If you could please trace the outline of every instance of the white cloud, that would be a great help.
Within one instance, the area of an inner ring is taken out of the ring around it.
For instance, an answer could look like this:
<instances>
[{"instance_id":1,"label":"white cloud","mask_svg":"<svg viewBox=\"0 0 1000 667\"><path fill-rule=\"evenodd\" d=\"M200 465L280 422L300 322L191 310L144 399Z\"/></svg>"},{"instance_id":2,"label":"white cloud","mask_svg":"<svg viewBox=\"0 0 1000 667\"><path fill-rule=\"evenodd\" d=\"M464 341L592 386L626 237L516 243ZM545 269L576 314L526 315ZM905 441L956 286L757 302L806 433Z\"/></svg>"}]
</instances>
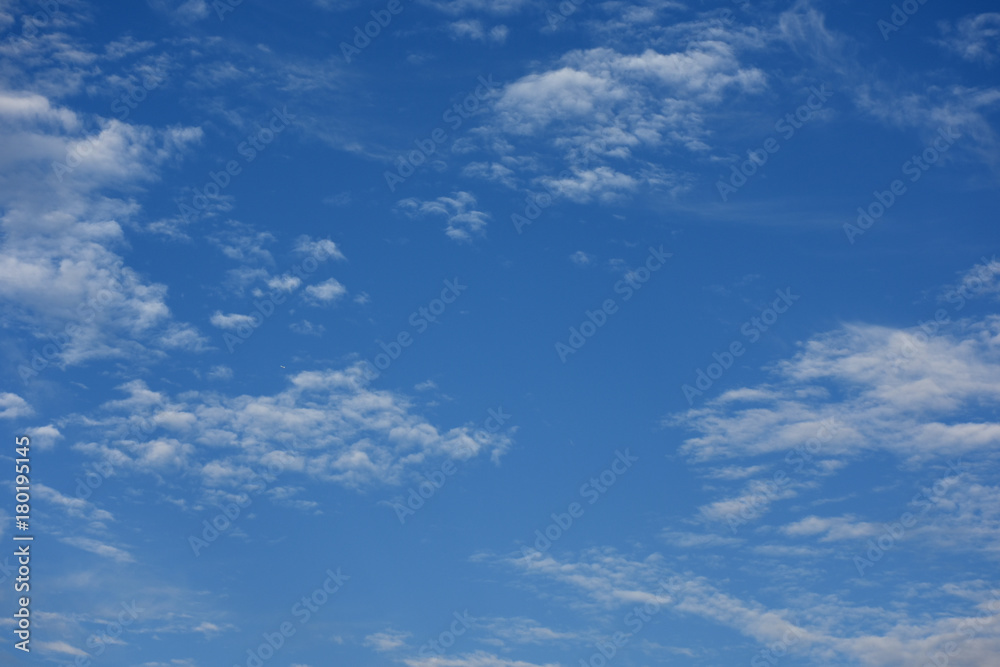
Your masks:
<instances>
[{"instance_id":1,"label":"white cloud","mask_svg":"<svg viewBox=\"0 0 1000 667\"><path fill-rule=\"evenodd\" d=\"M574 595L573 602L606 614L610 621L640 603L653 603L676 614L696 616L733 629L766 647L789 638L795 638L784 647L792 657L821 656L823 664L845 664L856 660L872 667L893 667L924 664L927 655L943 649L950 640L960 647L961 664L979 664L1000 647L1000 629L992 617L1000 611L1000 591L991 595L981 581L966 585L948 584L939 595L947 598L949 611L930 617L925 614L908 615L904 604L887 607L854 605L834 595L803 594L800 588L791 589L779 603L783 608L770 608L753 601L744 601L724 592L707 578L672 570L660 554L652 554L642 560L631 560L608 548L587 550L575 558L556 559L552 554L531 558L511 557L502 561L535 580L558 588L561 596ZM955 606L956 597L963 603L961 612Z\"/></svg>"},{"instance_id":2,"label":"white cloud","mask_svg":"<svg viewBox=\"0 0 1000 667\"><path fill-rule=\"evenodd\" d=\"M955 310L959 310L965 306L968 301L984 296L1000 297L1000 262L994 256L990 258L982 257L981 261L964 273L957 285L947 287L943 290L939 300L952 306Z\"/></svg>"},{"instance_id":3,"label":"white cloud","mask_svg":"<svg viewBox=\"0 0 1000 667\"><path fill-rule=\"evenodd\" d=\"M856 540L877 535L885 529L877 524L860 521L856 517L850 516L823 518L815 516L810 516L783 527L782 532L792 537L822 535L820 541Z\"/></svg>"},{"instance_id":4,"label":"white cloud","mask_svg":"<svg viewBox=\"0 0 1000 667\"><path fill-rule=\"evenodd\" d=\"M80 549L111 560L120 563L128 563L135 562L135 558L131 554L124 550L114 546L107 544L95 539L77 536L59 538L60 541Z\"/></svg>"},{"instance_id":5,"label":"white cloud","mask_svg":"<svg viewBox=\"0 0 1000 667\"><path fill-rule=\"evenodd\" d=\"M28 92L0 91L0 116L7 122L28 125L38 124L67 131L74 131L80 129L81 123L76 114L68 109L53 107L47 98L39 94ZM15 159L15 156L7 154L4 159Z\"/></svg>"},{"instance_id":6,"label":"white cloud","mask_svg":"<svg viewBox=\"0 0 1000 667\"><path fill-rule=\"evenodd\" d=\"M476 40L483 40L485 35L482 24L479 20L473 19L465 19L453 22L447 25L447 29L454 39L466 38Z\"/></svg>"},{"instance_id":7,"label":"white cloud","mask_svg":"<svg viewBox=\"0 0 1000 667\"><path fill-rule=\"evenodd\" d=\"M274 261L272 256L265 246L273 242L276 238L269 232L258 232L249 225L237 221L229 220L224 223L225 227L207 236L208 240L219 247L227 258L240 262L272 265Z\"/></svg>"},{"instance_id":8,"label":"white cloud","mask_svg":"<svg viewBox=\"0 0 1000 667\"><path fill-rule=\"evenodd\" d=\"M228 395L216 392L187 392L174 397L150 390L143 381L134 381L120 387L129 396L103 405L100 414L77 418L84 427L98 429L92 442L75 445L77 449L110 461L118 469L140 472L179 472L202 477L207 489L224 482L238 485L251 466L258 470L272 462L286 470L351 487L401 483L433 459L447 458L465 460L487 452L498 458L511 443L505 435L476 432L467 425L441 431L413 412L411 402L401 395L367 388L363 367L357 365L341 370L304 371L292 375L287 388L273 395ZM175 433L148 438L133 427L141 420Z\"/></svg>"},{"instance_id":9,"label":"white cloud","mask_svg":"<svg viewBox=\"0 0 1000 667\"><path fill-rule=\"evenodd\" d=\"M752 480L737 496L709 503L698 508L698 515L701 520L711 522L725 522L731 525L741 525L743 521L758 518L768 511L770 507L775 501L791 498L797 496L797 491L793 487L783 488L768 480Z\"/></svg>"},{"instance_id":10,"label":"white cloud","mask_svg":"<svg viewBox=\"0 0 1000 667\"><path fill-rule=\"evenodd\" d=\"M320 324L315 324L307 320L303 320L300 322L294 322L289 325L290 329L297 334L319 336L325 331L325 327Z\"/></svg>"},{"instance_id":11,"label":"white cloud","mask_svg":"<svg viewBox=\"0 0 1000 667\"><path fill-rule=\"evenodd\" d=\"M967 16L959 21L953 29L947 22L941 24L945 37L941 43L947 48L953 51L966 60L973 62L981 62L988 65L994 64L1000 56L1000 13L991 12Z\"/></svg>"},{"instance_id":12,"label":"white cloud","mask_svg":"<svg viewBox=\"0 0 1000 667\"><path fill-rule=\"evenodd\" d=\"M345 256L336 243L329 239L314 239L307 235L303 235L297 239L295 248L296 252L307 255L326 258L332 258L338 260L346 260Z\"/></svg>"},{"instance_id":13,"label":"white cloud","mask_svg":"<svg viewBox=\"0 0 1000 667\"><path fill-rule=\"evenodd\" d=\"M194 21L203 19L209 15L208 3L204 0L186 0L177 10L178 17L185 21Z\"/></svg>"},{"instance_id":14,"label":"white cloud","mask_svg":"<svg viewBox=\"0 0 1000 667\"><path fill-rule=\"evenodd\" d=\"M822 444L822 457L855 456L866 450L882 449L913 461L987 450L1000 442L1000 423L967 418L968 411L978 406L996 406L1000 401L1000 351L995 342L1000 334L1000 318L993 316L982 321L957 323L930 338L918 328L901 330L869 325L847 325L807 341L796 356L773 367L774 383L753 387L740 403L731 403L724 395L667 421L671 424L683 426L700 434L685 441L681 451L695 460L784 452L800 446L823 429L824 422L836 424L835 437ZM839 388L845 397L839 401L828 398L830 386Z\"/></svg>"},{"instance_id":15,"label":"white cloud","mask_svg":"<svg viewBox=\"0 0 1000 667\"><path fill-rule=\"evenodd\" d=\"M467 192L459 191L453 193L451 197L440 197L432 201L424 201L414 198L408 198L398 202L397 207L412 217L419 216L437 215L444 216L447 220L446 235L456 241L470 241L473 237L482 235L490 217L487 213L475 210L476 202L475 196Z\"/></svg>"},{"instance_id":16,"label":"white cloud","mask_svg":"<svg viewBox=\"0 0 1000 667\"><path fill-rule=\"evenodd\" d=\"M267 286L273 291L291 292L295 290L302 284L302 280L296 276L285 274L286 275L273 277L266 281Z\"/></svg>"},{"instance_id":17,"label":"white cloud","mask_svg":"<svg viewBox=\"0 0 1000 667\"><path fill-rule=\"evenodd\" d=\"M513 170L505 165L495 162L472 162L463 167L462 174L466 176L478 178L499 183L509 188L516 189L516 182Z\"/></svg>"},{"instance_id":18,"label":"white cloud","mask_svg":"<svg viewBox=\"0 0 1000 667\"><path fill-rule=\"evenodd\" d=\"M509 644L541 644L566 640L575 640L580 638L579 633L558 631L547 627L532 619L520 617L495 617L491 618L475 619L477 632L489 634L489 638L483 639L484 643L500 646L505 646Z\"/></svg>"},{"instance_id":19,"label":"white cloud","mask_svg":"<svg viewBox=\"0 0 1000 667\"><path fill-rule=\"evenodd\" d=\"M32 444L43 450L52 448L58 440L62 439L63 437L59 430L54 425L50 424L44 426L27 428L25 431L30 438Z\"/></svg>"},{"instance_id":20,"label":"white cloud","mask_svg":"<svg viewBox=\"0 0 1000 667\"><path fill-rule=\"evenodd\" d=\"M474 12L485 12L504 15L515 13L530 5L530 0L421 0L421 3L444 13L455 15Z\"/></svg>"},{"instance_id":21,"label":"white cloud","mask_svg":"<svg viewBox=\"0 0 1000 667\"><path fill-rule=\"evenodd\" d=\"M4 315L41 336L52 336L57 342L55 353L46 357L57 365L76 364L96 358L152 359L156 349L202 349L207 342L192 326L174 321L167 305L167 286L147 283L115 251L124 244L123 224L134 220L139 208L132 198L114 198L114 193L133 193L143 184L156 179L161 166L183 154L202 137L200 129L179 127L158 129L99 118L84 118L36 94L0 92L0 142L7 146L0 159L7 181L0 196L0 229L4 233L0 253L0 298L5 302ZM89 135L83 128L92 121L100 130Z\"/></svg>"},{"instance_id":22,"label":"white cloud","mask_svg":"<svg viewBox=\"0 0 1000 667\"><path fill-rule=\"evenodd\" d=\"M721 546L732 546L744 544L744 540L739 538L722 536L710 533L696 533L668 530L666 530L661 534L665 541L682 549L701 548L713 548Z\"/></svg>"},{"instance_id":23,"label":"white cloud","mask_svg":"<svg viewBox=\"0 0 1000 667\"><path fill-rule=\"evenodd\" d=\"M423 658L410 658L403 661L408 667L559 667L558 663L552 663L540 664L499 657L493 654L481 651L451 657L445 656L439 656Z\"/></svg>"},{"instance_id":24,"label":"white cloud","mask_svg":"<svg viewBox=\"0 0 1000 667\"><path fill-rule=\"evenodd\" d=\"M585 266L590 265L593 261L593 257L584 251L579 250L570 255L570 260L575 264L579 266Z\"/></svg>"},{"instance_id":25,"label":"white cloud","mask_svg":"<svg viewBox=\"0 0 1000 667\"><path fill-rule=\"evenodd\" d=\"M505 42L509 31L506 25L500 24L491 28L488 34L489 40L495 43L501 44Z\"/></svg>"},{"instance_id":26,"label":"white cloud","mask_svg":"<svg viewBox=\"0 0 1000 667\"><path fill-rule=\"evenodd\" d=\"M634 193L640 185L640 180L606 166L601 166L594 169L585 169L573 168L572 174L562 178L544 177L540 181L547 189L578 203L586 203L595 198L606 203L621 199L625 195Z\"/></svg>"},{"instance_id":27,"label":"white cloud","mask_svg":"<svg viewBox=\"0 0 1000 667\"><path fill-rule=\"evenodd\" d=\"M31 415L35 412L28 403L22 398L16 394L8 392L4 392L0 394L0 419L13 419Z\"/></svg>"},{"instance_id":28,"label":"white cloud","mask_svg":"<svg viewBox=\"0 0 1000 667\"><path fill-rule=\"evenodd\" d=\"M90 502L81 498L65 496L60 492L44 484L36 482L33 486L33 490L37 498L43 502L56 507L58 513L63 514L75 519L88 522L88 528L92 530L106 531L106 523L114 520L113 515L109 512L99 509Z\"/></svg>"},{"instance_id":29,"label":"white cloud","mask_svg":"<svg viewBox=\"0 0 1000 667\"><path fill-rule=\"evenodd\" d=\"M662 52L649 48L639 53L626 53L607 47L570 51L546 69L525 76L504 86L493 108L493 122L488 129L494 150L510 160L512 151L521 150L525 166L535 173L541 168L543 175L534 175L534 183L581 204L593 200L612 202L647 188L664 191L673 196L689 188L690 174L661 166L663 153L680 149L702 156L709 150L706 117L726 99L736 95L757 93L766 89L766 79L761 69L741 64L736 47L718 36L711 38L697 33L682 51ZM569 168L557 176L559 169L533 163L542 146L556 150ZM496 180L496 176L482 168L469 173Z\"/></svg>"},{"instance_id":30,"label":"white cloud","mask_svg":"<svg viewBox=\"0 0 1000 667\"><path fill-rule=\"evenodd\" d=\"M573 51L562 57L558 67L538 74L531 74L506 86L496 108L506 129L516 134L536 134L556 124L571 121L587 124L594 122L605 128L604 138L617 147L628 147L643 143L656 145L668 139L667 129L683 123L685 112L695 111L702 103L719 102L726 91L756 92L764 88L765 76L759 69L741 67L732 48L721 42L693 44L688 51L663 54L649 48L640 55L623 54L607 48Z\"/></svg>"},{"instance_id":31,"label":"white cloud","mask_svg":"<svg viewBox=\"0 0 1000 667\"><path fill-rule=\"evenodd\" d=\"M961 152L977 154L985 164L996 165L997 138L990 117L1000 105L1000 86L970 86L959 83L945 85L927 84L922 80L917 88L892 77L879 76L876 70L858 63L850 54L862 47L858 42L827 27L823 13L814 7L812 2L800 1L781 14L772 38L783 41L798 54L810 58L833 88L846 90L857 110L895 128L918 129L927 145L933 142L941 129L950 129L962 136L958 141L958 151L942 156L943 161L956 160ZM978 27L962 24L970 30L968 36L985 50L975 52L977 57L987 58L990 18Z\"/></svg>"},{"instance_id":32,"label":"white cloud","mask_svg":"<svg viewBox=\"0 0 1000 667\"><path fill-rule=\"evenodd\" d=\"M337 207L345 207L350 205L353 199L352 194L348 191L343 191L336 194L325 197L322 201L324 204Z\"/></svg>"},{"instance_id":33,"label":"white cloud","mask_svg":"<svg viewBox=\"0 0 1000 667\"><path fill-rule=\"evenodd\" d=\"M364 644L372 648L378 652L389 652L400 648L406 645L406 639L412 635L406 632L401 632L390 629L385 631L371 634L365 637Z\"/></svg>"},{"instance_id":34,"label":"white cloud","mask_svg":"<svg viewBox=\"0 0 1000 667\"><path fill-rule=\"evenodd\" d=\"M463 19L447 24L447 30L454 39L466 39L501 44L505 41L508 34L508 28L504 25L497 25L487 30L483 26L482 22L476 19Z\"/></svg>"},{"instance_id":35,"label":"white cloud","mask_svg":"<svg viewBox=\"0 0 1000 667\"><path fill-rule=\"evenodd\" d=\"M38 642L38 648L44 651L85 657L88 655L85 651L78 649L63 641L54 641L50 642Z\"/></svg>"},{"instance_id":36,"label":"white cloud","mask_svg":"<svg viewBox=\"0 0 1000 667\"><path fill-rule=\"evenodd\" d=\"M754 466L729 466L722 468L716 468L709 471L708 476L716 479L731 480L736 480L743 479L764 471L767 467L759 465Z\"/></svg>"},{"instance_id":37,"label":"white cloud","mask_svg":"<svg viewBox=\"0 0 1000 667\"><path fill-rule=\"evenodd\" d=\"M254 318L248 315L236 313L224 314L220 311L216 311L210 318L210 323L214 326L221 329L233 331L242 326L253 327Z\"/></svg>"},{"instance_id":38,"label":"white cloud","mask_svg":"<svg viewBox=\"0 0 1000 667\"><path fill-rule=\"evenodd\" d=\"M211 380L229 381L233 376L233 371L230 367L223 365L212 366L206 377Z\"/></svg>"},{"instance_id":39,"label":"white cloud","mask_svg":"<svg viewBox=\"0 0 1000 667\"><path fill-rule=\"evenodd\" d=\"M306 297L315 304L329 304L339 299L347 294L347 289L340 282L333 278L329 279L316 285L310 285L305 290Z\"/></svg>"},{"instance_id":40,"label":"white cloud","mask_svg":"<svg viewBox=\"0 0 1000 667\"><path fill-rule=\"evenodd\" d=\"M299 237L295 244L295 251L307 255L311 255L318 257L329 258L341 260L346 259L337 244L329 239L315 239L309 236L304 236Z\"/></svg>"}]
</instances>

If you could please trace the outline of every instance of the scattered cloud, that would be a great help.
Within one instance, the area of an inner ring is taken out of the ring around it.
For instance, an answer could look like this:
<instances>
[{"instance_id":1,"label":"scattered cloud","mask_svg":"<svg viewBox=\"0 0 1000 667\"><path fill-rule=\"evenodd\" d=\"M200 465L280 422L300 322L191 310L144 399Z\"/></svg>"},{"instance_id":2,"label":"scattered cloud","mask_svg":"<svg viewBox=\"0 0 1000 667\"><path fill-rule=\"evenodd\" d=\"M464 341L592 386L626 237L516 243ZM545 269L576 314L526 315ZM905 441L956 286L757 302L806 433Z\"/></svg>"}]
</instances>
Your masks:
<instances>
[{"instance_id":1,"label":"scattered cloud","mask_svg":"<svg viewBox=\"0 0 1000 667\"><path fill-rule=\"evenodd\" d=\"M1000 57L1000 13L987 12L980 14L967 16L959 20L954 27L946 21L940 24L944 37L940 43L966 60L992 66Z\"/></svg>"},{"instance_id":2,"label":"scattered cloud","mask_svg":"<svg viewBox=\"0 0 1000 667\"><path fill-rule=\"evenodd\" d=\"M410 637L410 633L396 631L391 629L371 634L365 637L364 644L372 648L378 652L392 652L406 645L406 639Z\"/></svg>"},{"instance_id":3,"label":"scattered cloud","mask_svg":"<svg viewBox=\"0 0 1000 667\"><path fill-rule=\"evenodd\" d=\"M451 197L440 197L431 201L424 201L414 198L408 198L398 202L397 207L411 217L442 216L447 219L446 235L453 240L467 242L478 236L482 236L490 218L489 214L475 209L477 201L475 196L467 192L459 191L453 193Z\"/></svg>"}]
</instances>

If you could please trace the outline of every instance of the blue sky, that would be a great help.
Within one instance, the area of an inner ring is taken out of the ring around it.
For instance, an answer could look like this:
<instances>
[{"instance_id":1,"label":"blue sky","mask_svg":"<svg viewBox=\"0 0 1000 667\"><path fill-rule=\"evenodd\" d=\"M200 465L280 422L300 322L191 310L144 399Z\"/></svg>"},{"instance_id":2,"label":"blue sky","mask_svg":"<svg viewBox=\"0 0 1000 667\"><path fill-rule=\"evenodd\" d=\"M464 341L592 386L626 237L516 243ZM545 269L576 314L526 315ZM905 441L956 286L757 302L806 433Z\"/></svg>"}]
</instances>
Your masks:
<instances>
[{"instance_id":1,"label":"blue sky","mask_svg":"<svg viewBox=\"0 0 1000 667\"><path fill-rule=\"evenodd\" d=\"M988 665L1000 654L1000 468L1000 326L996 220L1000 150L1000 16L991 2L578 2L450 0L105 3L0 1L0 421L9 440L0 477L12 489L15 435L31 437L33 650L17 651L11 614L1 623L0 664L165 666L635 667L657 665ZM0 557L3 607L15 609L11 556ZM0 510L0 539L14 545L14 492Z\"/></svg>"}]
</instances>

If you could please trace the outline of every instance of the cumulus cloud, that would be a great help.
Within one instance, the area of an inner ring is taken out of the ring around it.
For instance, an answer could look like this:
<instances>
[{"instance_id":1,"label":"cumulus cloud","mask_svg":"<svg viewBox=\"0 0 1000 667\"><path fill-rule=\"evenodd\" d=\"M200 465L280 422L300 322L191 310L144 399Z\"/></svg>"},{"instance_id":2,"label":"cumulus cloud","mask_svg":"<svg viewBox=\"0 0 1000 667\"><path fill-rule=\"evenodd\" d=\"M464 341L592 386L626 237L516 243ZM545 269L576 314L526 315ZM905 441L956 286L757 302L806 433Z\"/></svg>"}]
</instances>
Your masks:
<instances>
[{"instance_id":1,"label":"cumulus cloud","mask_svg":"<svg viewBox=\"0 0 1000 667\"><path fill-rule=\"evenodd\" d=\"M25 433L30 437L31 443L41 449L49 449L53 447L57 441L63 438L61 432L52 424L38 427L32 427L25 429Z\"/></svg>"},{"instance_id":2,"label":"cumulus cloud","mask_svg":"<svg viewBox=\"0 0 1000 667\"><path fill-rule=\"evenodd\" d=\"M505 85L493 107L494 117L489 129L498 138L492 146L509 160L512 150L522 150L527 158L535 154L541 144L556 150L569 165L561 174L535 176L535 183L577 202L599 201L610 202L635 193L641 188L652 188L674 195L688 188L689 174L659 165L663 152L681 149L701 155L708 151L705 116L730 96L757 93L766 89L766 77L760 69L742 64L735 46L722 39L693 39L684 49L671 52L648 48L640 53L628 53L608 47L569 51L550 66ZM481 167L471 173L497 181L496 174Z\"/></svg>"},{"instance_id":3,"label":"cumulus cloud","mask_svg":"<svg viewBox=\"0 0 1000 667\"><path fill-rule=\"evenodd\" d=\"M290 377L288 387L272 395L229 395L217 392L187 392L174 397L151 389L139 379L121 386L127 397L106 403L99 414L79 418L83 424L99 428L92 441L75 447L112 463L118 469L140 472L173 471L201 477L207 488L224 483L238 485L250 468L261 469L270 464L317 479L353 487L399 483L408 479L415 469L434 459L464 460L489 452L495 459L511 445L508 436L457 426L442 431L414 412L414 405L404 396L367 387L364 367L357 365L340 370L302 371ZM155 425L157 432L143 433L133 426L139 421Z\"/></svg>"},{"instance_id":4,"label":"cumulus cloud","mask_svg":"<svg viewBox=\"0 0 1000 667\"><path fill-rule=\"evenodd\" d=\"M58 341L57 350L46 358L60 365L79 364L94 358L152 359L162 349L202 350L207 341L191 325L175 321L168 306L166 285L146 282L117 252L124 243L123 223L133 218L139 209L130 197L114 198L113 193L128 193L155 179L161 166L183 154L202 137L199 128L179 127L161 129L98 118L96 132L86 131L86 119L36 93L0 92L0 139L7 147L0 161L8 180L0 195L0 227L4 236L0 249L0 296L7 319L39 336L50 336ZM42 370L23 364L22 377Z\"/></svg>"},{"instance_id":5,"label":"cumulus cloud","mask_svg":"<svg viewBox=\"0 0 1000 667\"><path fill-rule=\"evenodd\" d=\"M16 394L8 392L0 393L0 419L13 419L32 415L34 411L26 400Z\"/></svg>"},{"instance_id":6,"label":"cumulus cloud","mask_svg":"<svg viewBox=\"0 0 1000 667\"><path fill-rule=\"evenodd\" d=\"M210 318L210 323L215 327L226 330L233 331L241 327L253 327L254 322L254 318L248 315L235 313L224 314L220 311L216 311Z\"/></svg>"},{"instance_id":7,"label":"cumulus cloud","mask_svg":"<svg viewBox=\"0 0 1000 667\"><path fill-rule=\"evenodd\" d=\"M671 417L666 423L694 430L699 434L686 440L681 450L694 461L784 452L800 446L823 428L824 422L837 424L835 436L822 447L824 457L859 456L863 451L887 450L906 460L925 460L986 450L1000 442L1000 423L968 418L970 409L1000 404L1000 389L995 380L1000 374L1000 350L995 343L1000 335L1000 318L992 316L983 320L953 323L931 337L919 328L899 329L873 325L851 324L808 340L796 356L773 366L773 382L749 388L730 391L706 402L705 406ZM834 401L830 390L835 387L843 398Z\"/></svg>"},{"instance_id":8,"label":"cumulus cloud","mask_svg":"<svg viewBox=\"0 0 1000 667\"><path fill-rule=\"evenodd\" d=\"M316 304L321 305L329 304L334 302L347 294L347 288L335 279L331 278L321 283L308 286L304 291L307 299Z\"/></svg>"}]
</instances>

